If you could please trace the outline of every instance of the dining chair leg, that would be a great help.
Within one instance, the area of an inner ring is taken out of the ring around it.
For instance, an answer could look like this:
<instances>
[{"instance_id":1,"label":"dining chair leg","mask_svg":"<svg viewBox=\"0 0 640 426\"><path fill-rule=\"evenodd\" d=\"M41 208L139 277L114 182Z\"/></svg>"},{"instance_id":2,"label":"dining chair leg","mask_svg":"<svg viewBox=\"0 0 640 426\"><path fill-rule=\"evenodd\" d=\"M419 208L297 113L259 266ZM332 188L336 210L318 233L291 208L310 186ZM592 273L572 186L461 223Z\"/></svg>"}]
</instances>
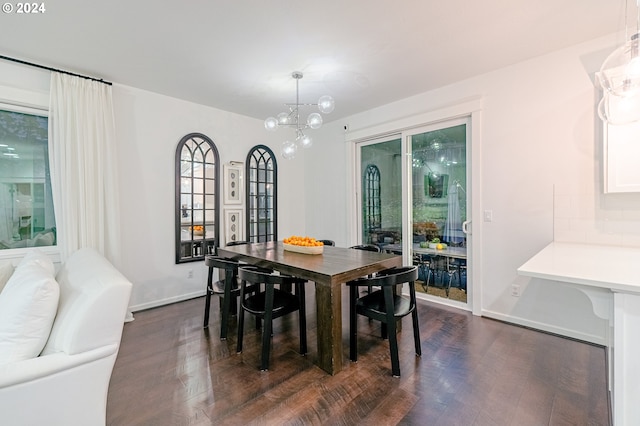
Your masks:
<instances>
[{"instance_id":1,"label":"dining chair leg","mask_svg":"<svg viewBox=\"0 0 640 426\"><path fill-rule=\"evenodd\" d=\"M259 315L258 317L256 314L255 319L255 328L256 330L260 330L262 326L262 320ZM260 284L256 284L253 288L252 286L252 292L255 293L260 292L261 290L261 286Z\"/></svg>"},{"instance_id":2,"label":"dining chair leg","mask_svg":"<svg viewBox=\"0 0 640 426\"><path fill-rule=\"evenodd\" d=\"M425 277L422 286L425 292L428 292L428 289L429 283L432 273L430 265L425 263L421 263L419 267L423 271L422 276Z\"/></svg>"},{"instance_id":3,"label":"dining chair leg","mask_svg":"<svg viewBox=\"0 0 640 426\"><path fill-rule=\"evenodd\" d=\"M358 288L357 286L349 286L350 298L350 360L356 363L357 359L357 321L355 303L357 298Z\"/></svg>"},{"instance_id":4,"label":"dining chair leg","mask_svg":"<svg viewBox=\"0 0 640 426\"><path fill-rule=\"evenodd\" d=\"M272 327L273 301L274 295L274 290L273 286L267 286L265 297L264 320L262 335L262 344L261 365L260 369L264 371L268 370L269 364L270 345L271 341Z\"/></svg>"},{"instance_id":5,"label":"dining chair leg","mask_svg":"<svg viewBox=\"0 0 640 426\"><path fill-rule=\"evenodd\" d=\"M206 293L205 299L205 303L204 322L203 327L208 327L209 323L209 319L211 302L212 292L213 294L212 284L213 268L210 267L208 273Z\"/></svg>"},{"instance_id":6,"label":"dining chair leg","mask_svg":"<svg viewBox=\"0 0 640 426\"><path fill-rule=\"evenodd\" d=\"M301 355L306 355L307 351L307 340L306 323L306 319L305 292L304 283L297 283L296 292L298 296L300 305L298 314L299 314L300 341L300 351Z\"/></svg>"},{"instance_id":7,"label":"dining chair leg","mask_svg":"<svg viewBox=\"0 0 640 426\"><path fill-rule=\"evenodd\" d=\"M453 276L455 272L456 271L448 271L449 279L448 283L445 289L446 296L449 297Z\"/></svg>"},{"instance_id":8,"label":"dining chair leg","mask_svg":"<svg viewBox=\"0 0 640 426\"><path fill-rule=\"evenodd\" d=\"M287 284L281 284L280 286L280 290L284 291L288 293L292 293L292 285L289 283L285 283Z\"/></svg>"},{"instance_id":9,"label":"dining chair leg","mask_svg":"<svg viewBox=\"0 0 640 426\"><path fill-rule=\"evenodd\" d=\"M421 349L420 335L419 331L418 316L417 310L413 310L415 311L412 313L413 327L414 340L416 355L418 356L422 356Z\"/></svg>"},{"instance_id":10,"label":"dining chair leg","mask_svg":"<svg viewBox=\"0 0 640 426\"><path fill-rule=\"evenodd\" d=\"M415 305L412 314L413 329L414 343L417 357L422 355L420 337L418 316L417 307ZM410 283L409 286L410 295L410 299L414 301L416 300L415 291L415 283Z\"/></svg>"},{"instance_id":11,"label":"dining chair leg","mask_svg":"<svg viewBox=\"0 0 640 426\"><path fill-rule=\"evenodd\" d=\"M236 352L241 354L243 346L243 333L245 313L242 307L243 294L241 292L240 299L240 308L238 313L237 340L237 348Z\"/></svg>"},{"instance_id":12,"label":"dining chair leg","mask_svg":"<svg viewBox=\"0 0 640 426\"><path fill-rule=\"evenodd\" d=\"M387 313L386 318L388 330L388 336L393 377L400 377L400 369L398 347L396 328L396 320L393 309L387 309ZM384 292L385 302L386 306L393 306L393 296L391 287L385 287Z\"/></svg>"},{"instance_id":13,"label":"dining chair leg","mask_svg":"<svg viewBox=\"0 0 640 426\"><path fill-rule=\"evenodd\" d=\"M227 340L228 326L230 313L231 303L231 297L230 292L225 289L225 296L221 299L222 305L221 321L220 340Z\"/></svg>"}]
</instances>

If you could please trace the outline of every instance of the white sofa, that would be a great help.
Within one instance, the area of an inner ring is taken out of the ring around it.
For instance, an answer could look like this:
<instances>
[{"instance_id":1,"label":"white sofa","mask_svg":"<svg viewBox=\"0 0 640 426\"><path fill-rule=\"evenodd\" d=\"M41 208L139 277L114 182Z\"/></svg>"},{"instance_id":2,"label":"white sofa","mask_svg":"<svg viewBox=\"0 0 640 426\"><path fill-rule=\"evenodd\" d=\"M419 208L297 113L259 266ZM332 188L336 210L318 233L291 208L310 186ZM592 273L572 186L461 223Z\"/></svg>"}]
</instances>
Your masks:
<instances>
[{"instance_id":1,"label":"white sofa","mask_svg":"<svg viewBox=\"0 0 640 426\"><path fill-rule=\"evenodd\" d=\"M94 249L81 249L70 256L60 268L54 279L59 283L59 299L57 311L48 339L40 355L32 358L0 365L0 424L13 426L24 425L81 425L85 426L104 425L106 421L106 405L109 382L118 351L132 286L130 282Z\"/></svg>"}]
</instances>

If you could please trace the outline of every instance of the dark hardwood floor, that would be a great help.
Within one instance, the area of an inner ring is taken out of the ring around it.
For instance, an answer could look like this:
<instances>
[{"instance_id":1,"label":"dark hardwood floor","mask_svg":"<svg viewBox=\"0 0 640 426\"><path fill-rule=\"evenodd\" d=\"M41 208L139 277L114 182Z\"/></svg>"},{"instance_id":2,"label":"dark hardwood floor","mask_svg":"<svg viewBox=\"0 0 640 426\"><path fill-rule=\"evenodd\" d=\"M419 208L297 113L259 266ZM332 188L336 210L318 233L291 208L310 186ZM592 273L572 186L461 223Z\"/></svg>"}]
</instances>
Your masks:
<instances>
[{"instance_id":1,"label":"dark hardwood floor","mask_svg":"<svg viewBox=\"0 0 640 426\"><path fill-rule=\"evenodd\" d=\"M245 333L243 354L236 354L235 318L227 341L219 341L219 305L214 299L209 330L202 328L204 297L136 313L134 322L125 324L121 348L113 373L108 395L107 425L285 425L536 425L609 425L609 415L604 348L471 315L467 312L423 302L419 305L423 356L419 358L414 355L410 317L405 317L399 339L402 378L391 378L388 344L379 338L379 324L361 318L359 324L359 360L355 364L348 361L348 323L345 292L343 314L344 371L331 377L312 363L316 354L315 294L309 284L307 302L309 354L305 357L298 355L297 313L275 321L270 371L259 372L260 340L250 318Z\"/></svg>"}]
</instances>

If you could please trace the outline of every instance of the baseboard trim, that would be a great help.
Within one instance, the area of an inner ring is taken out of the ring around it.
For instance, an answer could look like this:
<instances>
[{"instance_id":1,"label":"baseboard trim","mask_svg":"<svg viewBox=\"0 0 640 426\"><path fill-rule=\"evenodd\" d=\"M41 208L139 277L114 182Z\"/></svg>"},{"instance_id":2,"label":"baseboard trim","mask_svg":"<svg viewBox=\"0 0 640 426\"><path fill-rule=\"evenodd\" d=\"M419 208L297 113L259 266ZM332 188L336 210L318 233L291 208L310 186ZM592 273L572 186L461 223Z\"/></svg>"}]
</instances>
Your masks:
<instances>
[{"instance_id":1,"label":"baseboard trim","mask_svg":"<svg viewBox=\"0 0 640 426\"><path fill-rule=\"evenodd\" d=\"M545 323L507 315L489 310L482 310L481 316L494 319L555 334L603 346L607 345L606 337L602 336L578 332L566 328L553 326ZM190 293L135 305L130 306L130 312L136 312L162 306L204 296L204 290Z\"/></svg>"},{"instance_id":2,"label":"baseboard trim","mask_svg":"<svg viewBox=\"0 0 640 426\"><path fill-rule=\"evenodd\" d=\"M136 312L149 309L166 305L183 301L195 298L205 296L205 291L198 291L190 293L158 300L131 306L129 308L131 312Z\"/></svg>"},{"instance_id":3,"label":"baseboard trim","mask_svg":"<svg viewBox=\"0 0 640 426\"><path fill-rule=\"evenodd\" d=\"M553 326L545 323L530 320L518 317L510 316L500 313L488 310L482 310L482 316L534 329L590 343L602 346L606 346L607 344L606 337L590 334L578 332L567 328Z\"/></svg>"}]
</instances>

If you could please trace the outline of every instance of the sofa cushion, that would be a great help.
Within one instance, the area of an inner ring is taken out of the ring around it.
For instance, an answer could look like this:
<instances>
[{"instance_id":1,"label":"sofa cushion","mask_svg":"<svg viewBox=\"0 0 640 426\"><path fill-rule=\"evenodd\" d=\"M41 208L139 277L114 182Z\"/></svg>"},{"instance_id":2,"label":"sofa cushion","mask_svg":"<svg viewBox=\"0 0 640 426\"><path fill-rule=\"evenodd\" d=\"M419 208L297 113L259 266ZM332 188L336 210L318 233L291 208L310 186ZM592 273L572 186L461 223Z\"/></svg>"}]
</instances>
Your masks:
<instances>
[{"instance_id":1,"label":"sofa cushion","mask_svg":"<svg viewBox=\"0 0 640 426\"><path fill-rule=\"evenodd\" d=\"M13 273L14 272L14 268L12 264L8 262L5 263L1 265L0 266L0 294Z\"/></svg>"},{"instance_id":2,"label":"sofa cushion","mask_svg":"<svg viewBox=\"0 0 640 426\"><path fill-rule=\"evenodd\" d=\"M42 353L44 355L60 352L73 355L107 345L120 342L123 326L132 285L108 260L94 249L82 248L72 254L60 267L56 279L60 286L60 296L58 312L48 340Z\"/></svg>"},{"instance_id":3,"label":"sofa cushion","mask_svg":"<svg viewBox=\"0 0 640 426\"><path fill-rule=\"evenodd\" d=\"M38 256L32 256L25 263L21 262L9 279L4 289L0 294L0 364L8 363L33 358L39 355L47 341L57 311L59 296L59 287L47 262Z\"/></svg>"}]
</instances>

